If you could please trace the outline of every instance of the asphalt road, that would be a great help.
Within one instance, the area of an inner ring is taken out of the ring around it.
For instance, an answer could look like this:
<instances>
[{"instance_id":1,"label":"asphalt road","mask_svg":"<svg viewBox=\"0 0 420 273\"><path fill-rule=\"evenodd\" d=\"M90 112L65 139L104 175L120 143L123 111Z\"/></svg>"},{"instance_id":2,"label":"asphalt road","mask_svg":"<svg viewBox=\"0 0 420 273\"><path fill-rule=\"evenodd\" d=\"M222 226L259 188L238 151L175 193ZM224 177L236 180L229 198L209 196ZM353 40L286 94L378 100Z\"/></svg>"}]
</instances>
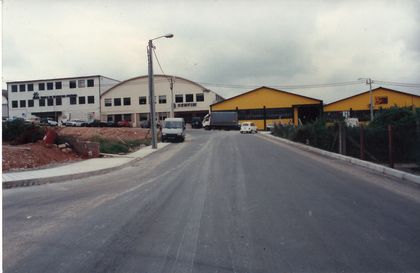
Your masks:
<instances>
[{"instance_id":1,"label":"asphalt road","mask_svg":"<svg viewBox=\"0 0 420 273\"><path fill-rule=\"evenodd\" d=\"M186 142L171 145L128 167L112 173L73 181L25 188L17 188L3 191L3 272L183 272L420 272L420 189L347 164L275 143L256 135L241 135L237 132L190 130Z\"/></svg>"}]
</instances>

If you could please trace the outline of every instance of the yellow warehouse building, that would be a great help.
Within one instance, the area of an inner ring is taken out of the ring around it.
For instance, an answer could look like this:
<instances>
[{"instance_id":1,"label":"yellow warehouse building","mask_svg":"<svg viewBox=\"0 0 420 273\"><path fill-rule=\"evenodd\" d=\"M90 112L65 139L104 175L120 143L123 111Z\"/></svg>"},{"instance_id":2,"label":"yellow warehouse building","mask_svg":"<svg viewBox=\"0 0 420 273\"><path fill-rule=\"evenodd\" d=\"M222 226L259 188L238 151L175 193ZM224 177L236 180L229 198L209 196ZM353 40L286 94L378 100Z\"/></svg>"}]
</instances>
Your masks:
<instances>
[{"instance_id":1,"label":"yellow warehouse building","mask_svg":"<svg viewBox=\"0 0 420 273\"><path fill-rule=\"evenodd\" d=\"M259 130L265 130L267 126L274 123L291 124L298 125L299 121L303 123L315 120L315 119L321 116L323 104L321 100L316 99L280 90L263 86L214 104L210 105L211 112L224 111L237 111L239 122L246 122L244 121L254 122Z\"/></svg>"},{"instance_id":2,"label":"yellow warehouse building","mask_svg":"<svg viewBox=\"0 0 420 273\"><path fill-rule=\"evenodd\" d=\"M350 117L357 118L361 121L366 121L370 119L370 92L368 91L362 93L336 101L325 105L324 108L324 117L329 120L333 120L342 117ZM381 87L372 89L372 97L374 113L379 111L382 109L387 109L393 107L412 107L416 108L420 107L420 96L395 90Z\"/></svg>"}]
</instances>

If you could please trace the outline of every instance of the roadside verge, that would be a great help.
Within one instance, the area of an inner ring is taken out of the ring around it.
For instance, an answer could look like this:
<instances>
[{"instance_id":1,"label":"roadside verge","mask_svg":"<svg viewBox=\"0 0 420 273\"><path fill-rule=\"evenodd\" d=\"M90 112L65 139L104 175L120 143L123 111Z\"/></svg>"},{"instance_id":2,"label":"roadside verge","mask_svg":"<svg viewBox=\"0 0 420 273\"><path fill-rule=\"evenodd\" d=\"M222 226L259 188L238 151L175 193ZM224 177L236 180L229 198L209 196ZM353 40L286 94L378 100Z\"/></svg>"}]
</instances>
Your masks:
<instances>
[{"instance_id":1,"label":"roadside verge","mask_svg":"<svg viewBox=\"0 0 420 273\"><path fill-rule=\"evenodd\" d=\"M374 163L343 155L327 151L310 146L303 144L295 142L282 138L271 135L271 133L267 132L261 132L259 135L266 138L282 143L296 147L300 149L312 152L317 154L336 159L343 161L348 162L355 165L364 167L371 170L396 178L411 182L420 186L420 176L393 169L385 166Z\"/></svg>"},{"instance_id":2,"label":"roadside verge","mask_svg":"<svg viewBox=\"0 0 420 273\"><path fill-rule=\"evenodd\" d=\"M151 154L168 146L170 143L158 143L157 149L155 150L148 146L133 153L118 157L110 158L95 158L69 164L57 167L51 168L28 171L4 173L2 175L2 179L3 189L26 186L39 185L49 183L61 182L96 175L103 174L122 168Z\"/></svg>"}]
</instances>

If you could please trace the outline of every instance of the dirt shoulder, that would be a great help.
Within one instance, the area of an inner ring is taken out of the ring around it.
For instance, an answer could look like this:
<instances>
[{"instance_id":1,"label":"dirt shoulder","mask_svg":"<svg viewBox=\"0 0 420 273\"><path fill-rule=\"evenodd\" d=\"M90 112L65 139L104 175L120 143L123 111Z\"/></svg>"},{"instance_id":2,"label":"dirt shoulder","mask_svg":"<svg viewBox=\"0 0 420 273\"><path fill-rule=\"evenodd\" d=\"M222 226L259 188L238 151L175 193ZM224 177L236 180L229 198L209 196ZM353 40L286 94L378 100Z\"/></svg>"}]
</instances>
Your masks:
<instances>
[{"instance_id":1,"label":"dirt shoulder","mask_svg":"<svg viewBox=\"0 0 420 273\"><path fill-rule=\"evenodd\" d=\"M3 172L12 171L31 169L49 166L50 165L55 165L61 163L66 163L81 160L79 156L73 152L62 152L59 148L54 145L46 145L41 142L31 143L20 145L2 145L2 168Z\"/></svg>"},{"instance_id":2,"label":"dirt shoulder","mask_svg":"<svg viewBox=\"0 0 420 273\"><path fill-rule=\"evenodd\" d=\"M20 171L24 170L49 167L59 164L82 160L82 158L73 151L64 152L55 145L45 145L42 141L35 143L31 143L20 145L11 145L5 144L3 145L2 162L2 168L3 172L14 171ZM61 127L55 129L59 137L60 136L68 136L76 138L80 140L89 141L95 136L99 136L104 139L121 141L142 140L150 137L149 129L135 128L102 128L80 127Z\"/></svg>"}]
</instances>

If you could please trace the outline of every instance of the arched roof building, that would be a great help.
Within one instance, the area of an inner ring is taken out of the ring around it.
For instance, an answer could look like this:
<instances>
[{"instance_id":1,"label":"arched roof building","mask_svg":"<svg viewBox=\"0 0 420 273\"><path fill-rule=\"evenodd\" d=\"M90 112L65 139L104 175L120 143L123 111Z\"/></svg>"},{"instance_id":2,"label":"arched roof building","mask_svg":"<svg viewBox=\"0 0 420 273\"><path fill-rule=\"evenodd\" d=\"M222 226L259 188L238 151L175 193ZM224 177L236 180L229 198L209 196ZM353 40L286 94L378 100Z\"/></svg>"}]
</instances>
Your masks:
<instances>
[{"instance_id":1,"label":"arched roof building","mask_svg":"<svg viewBox=\"0 0 420 273\"><path fill-rule=\"evenodd\" d=\"M160 120L170 116L171 110L171 103L173 99L175 117L182 117L189 123L192 117L204 117L209 111L211 105L224 99L214 92L195 82L181 77L165 75L154 75L154 86L156 106L156 113ZM139 127L141 121L149 120L150 105L148 76L144 75L126 80L114 86L101 95L101 120L112 121L116 122L122 120L127 120L131 121L134 127Z\"/></svg>"}]
</instances>

